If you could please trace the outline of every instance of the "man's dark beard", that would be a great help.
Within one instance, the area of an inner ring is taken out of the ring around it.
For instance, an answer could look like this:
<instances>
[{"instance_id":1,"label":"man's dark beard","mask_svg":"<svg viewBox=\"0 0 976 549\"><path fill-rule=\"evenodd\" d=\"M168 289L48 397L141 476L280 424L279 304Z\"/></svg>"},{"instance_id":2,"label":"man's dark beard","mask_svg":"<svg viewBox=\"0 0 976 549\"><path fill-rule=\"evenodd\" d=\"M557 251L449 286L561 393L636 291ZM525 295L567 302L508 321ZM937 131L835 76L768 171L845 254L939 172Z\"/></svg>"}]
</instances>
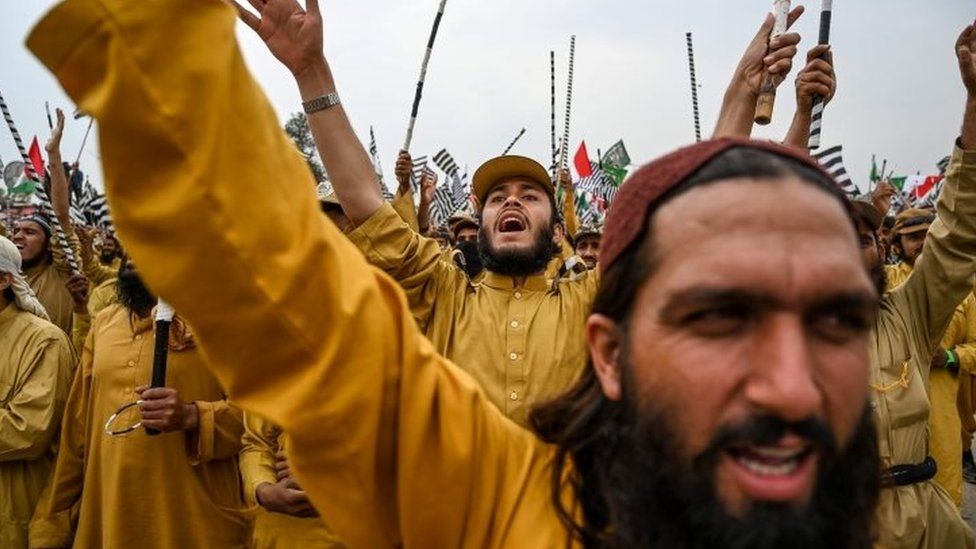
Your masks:
<instances>
[{"instance_id":1,"label":"man's dark beard","mask_svg":"<svg viewBox=\"0 0 976 549\"><path fill-rule=\"evenodd\" d=\"M883 295L887 292L888 281L887 272L883 261L870 270L869 274L879 296Z\"/></svg>"},{"instance_id":2,"label":"man's dark beard","mask_svg":"<svg viewBox=\"0 0 976 549\"><path fill-rule=\"evenodd\" d=\"M458 260L461 267L467 274L469 278L474 279L483 271L484 267L477 243L469 241L463 241L456 244L456 249L461 252L461 258Z\"/></svg>"},{"instance_id":3,"label":"man's dark beard","mask_svg":"<svg viewBox=\"0 0 976 549\"><path fill-rule=\"evenodd\" d=\"M553 241L553 227L551 223L542 229L533 245L528 250L499 252L493 249L487 235L487 231L483 228L479 231L478 240L478 248L485 269L498 274L512 277L532 275L543 271L556 253L556 246Z\"/></svg>"},{"instance_id":4,"label":"man's dark beard","mask_svg":"<svg viewBox=\"0 0 976 549\"><path fill-rule=\"evenodd\" d=\"M661 410L646 410L638 414L632 412L616 417L607 446L591 455L590 474L585 474L579 492L589 519L608 525L600 539L587 544L592 547L617 548L693 548L754 549L777 548L870 548L873 513L880 486L876 436L870 411L866 406L861 421L849 447L837 452L828 429L818 420L788 424L775 417L757 416L747 423L718 433L707 451L691 462L679 450L681 435L673 431L672 415ZM808 507L798 510L787 504L757 502L741 516L729 516L715 492L714 472L729 443L745 441L760 444L772 444L788 431L806 438L820 450L816 489Z\"/></svg>"},{"instance_id":5,"label":"man's dark beard","mask_svg":"<svg viewBox=\"0 0 976 549\"><path fill-rule=\"evenodd\" d=\"M136 271L124 265L119 271L117 283L117 292L120 304L130 311L142 316L147 316L158 300L149 290L138 275Z\"/></svg>"}]
</instances>

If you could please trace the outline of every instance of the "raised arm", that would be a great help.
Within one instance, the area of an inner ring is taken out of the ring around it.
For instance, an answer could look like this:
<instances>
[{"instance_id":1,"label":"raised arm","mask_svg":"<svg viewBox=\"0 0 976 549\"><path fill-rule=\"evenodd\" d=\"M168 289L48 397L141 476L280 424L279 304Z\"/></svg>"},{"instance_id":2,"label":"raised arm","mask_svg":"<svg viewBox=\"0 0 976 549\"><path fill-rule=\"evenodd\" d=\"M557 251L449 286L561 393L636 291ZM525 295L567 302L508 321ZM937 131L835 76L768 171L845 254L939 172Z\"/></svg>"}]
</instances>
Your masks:
<instances>
[{"instance_id":1,"label":"raised arm","mask_svg":"<svg viewBox=\"0 0 976 549\"><path fill-rule=\"evenodd\" d=\"M428 177L424 176L421 181L421 194L417 212L418 220L418 231L423 235L428 235L430 228L430 209L437 186L438 182L437 177Z\"/></svg>"},{"instance_id":2,"label":"raised arm","mask_svg":"<svg viewBox=\"0 0 976 549\"><path fill-rule=\"evenodd\" d=\"M976 260L976 52L976 30L970 24L961 34L956 45L956 52L967 97L961 135L957 141L946 175L946 182L937 206L937 216L929 230L922 254L918 260L912 275L905 283L890 294L892 299L902 302L904 307L913 313L905 321L918 340L926 343L928 352L936 348L957 306L972 289Z\"/></svg>"},{"instance_id":3,"label":"raised arm","mask_svg":"<svg viewBox=\"0 0 976 549\"><path fill-rule=\"evenodd\" d=\"M457 547L465 539L478 546L516 545L495 526L513 521L556 520L546 492L535 502L520 497L528 483L548 483L547 448L526 432L503 418L468 375L438 356L414 324L398 284L367 264L361 253L320 212L307 166L279 127L275 113L247 71L234 38L233 11L218 0L180 0L97 4L87 0L66 0L32 32L28 46L54 71L76 103L99 121L106 185L119 235L149 285L188 318L215 373L233 401L281 426L289 436L291 469L316 506L350 547ZM551 547L557 542L538 533L522 541L526 547ZM207 48L172 48L173 35L188 44L206 44ZM325 111L347 127L343 110Z\"/></svg>"},{"instance_id":4,"label":"raised arm","mask_svg":"<svg viewBox=\"0 0 976 549\"><path fill-rule=\"evenodd\" d=\"M778 82L782 81L790 71L800 38L798 33L789 33L770 40L775 20L772 14L768 14L763 24L749 45L734 73L730 84L726 91L713 137L747 137L751 135L760 88L767 73L778 77ZM798 6L789 14L788 25L792 26L805 10L802 6Z\"/></svg>"},{"instance_id":5,"label":"raised arm","mask_svg":"<svg viewBox=\"0 0 976 549\"><path fill-rule=\"evenodd\" d=\"M807 65L796 77L796 111L784 144L805 150L808 148L814 99L820 96L826 105L833 98L836 91L836 80L833 64L833 56L828 45L817 45L807 53Z\"/></svg>"},{"instance_id":6,"label":"raised arm","mask_svg":"<svg viewBox=\"0 0 976 549\"><path fill-rule=\"evenodd\" d=\"M64 168L60 150L60 146L64 128L65 118L61 109L56 109L57 121L50 138L45 147L48 154L48 169L51 181L51 197L52 207L61 225L66 231L70 231L72 226L70 215L70 194L69 183Z\"/></svg>"},{"instance_id":7,"label":"raised arm","mask_svg":"<svg viewBox=\"0 0 976 549\"><path fill-rule=\"evenodd\" d=\"M576 205L575 188L570 174L568 170L560 170L558 177L558 184L564 190L563 205L563 216L567 233L571 236L575 236L580 228L580 222L576 212Z\"/></svg>"},{"instance_id":8,"label":"raised arm","mask_svg":"<svg viewBox=\"0 0 976 549\"><path fill-rule=\"evenodd\" d=\"M259 15L255 15L234 0L240 19L258 34L275 57L292 72L304 103L338 92L332 72L323 50L323 30L322 19L317 0L307 0L305 10L295 1L279 1L247 0ZM374 167L366 150L354 132L342 105L332 107L308 114L308 123L333 187L347 217L357 225L369 218L383 203Z\"/></svg>"},{"instance_id":9,"label":"raised arm","mask_svg":"<svg viewBox=\"0 0 976 549\"><path fill-rule=\"evenodd\" d=\"M967 91L967 99L965 113L959 143L961 148L968 151L976 151L976 23L965 28L956 42L957 57L964 85Z\"/></svg>"}]
</instances>

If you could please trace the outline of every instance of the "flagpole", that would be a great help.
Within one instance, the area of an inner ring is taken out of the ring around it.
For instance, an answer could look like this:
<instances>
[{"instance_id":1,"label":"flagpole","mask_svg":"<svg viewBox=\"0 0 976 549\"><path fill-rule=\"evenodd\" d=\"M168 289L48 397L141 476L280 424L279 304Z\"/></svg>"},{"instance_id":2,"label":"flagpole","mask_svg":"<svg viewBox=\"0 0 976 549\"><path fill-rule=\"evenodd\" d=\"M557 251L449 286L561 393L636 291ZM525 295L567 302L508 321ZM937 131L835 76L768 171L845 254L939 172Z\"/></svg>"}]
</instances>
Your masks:
<instances>
[{"instance_id":1,"label":"flagpole","mask_svg":"<svg viewBox=\"0 0 976 549\"><path fill-rule=\"evenodd\" d=\"M514 147L521 138L526 132L526 128L522 128L521 130L515 138L511 143L505 150L502 155L503 156L508 155L509 153Z\"/></svg>"},{"instance_id":2,"label":"flagpole","mask_svg":"<svg viewBox=\"0 0 976 549\"><path fill-rule=\"evenodd\" d=\"M419 79L416 90L406 137L403 145L402 150L409 151L417 118L428 66L439 27L445 8L447 0L441 0L434 22L428 42L426 51L423 60Z\"/></svg>"},{"instance_id":3,"label":"flagpole","mask_svg":"<svg viewBox=\"0 0 976 549\"><path fill-rule=\"evenodd\" d=\"M692 97L693 112L696 141L701 142L702 138L699 105L697 90L697 84L693 44L693 37L692 32L687 32L686 36L690 74Z\"/></svg>"},{"instance_id":4,"label":"flagpole","mask_svg":"<svg viewBox=\"0 0 976 549\"><path fill-rule=\"evenodd\" d=\"M823 97L815 97L813 107L809 141L808 146L810 150L815 150L819 149L821 142L822 122L825 105ZM830 35L832 15L832 4L833 0L822 0L822 5L820 29L819 40L819 45L827 45L830 41Z\"/></svg>"},{"instance_id":5,"label":"flagpole","mask_svg":"<svg viewBox=\"0 0 976 549\"><path fill-rule=\"evenodd\" d=\"M550 73L551 93L550 97L551 111L551 164L553 171L552 178L556 180L557 149L556 146L556 109L555 105L556 97L555 70L555 53L551 49L550 54Z\"/></svg>"},{"instance_id":6,"label":"flagpole","mask_svg":"<svg viewBox=\"0 0 976 549\"><path fill-rule=\"evenodd\" d=\"M80 148L76 158L75 164L79 165L81 156L85 148L89 134L93 124L94 119L91 117L83 138L83 141Z\"/></svg>"},{"instance_id":7,"label":"flagpole","mask_svg":"<svg viewBox=\"0 0 976 549\"><path fill-rule=\"evenodd\" d=\"M51 201L38 173L36 174L22 139L3 96L0 93L0 109L20 155L25 166L25 173L29 179L35 182L36 193L40 201L41 210L48 219L55 234L56 234L70 268L73 274L81 273L79 267L63 228L51 205Z\"/></svg>"},{"instance_id":8,"label":"flagpole","mask_svg":"<svg viewBox=\"0 0 976 549\"><path fill-rule=\"evenodd\" d=\"M562 141L562 150L560 156L559 169L566 169L567 165L567 151L570 135L571 110L574 72L575 50L576 36L572 34L571 38L569 60L569 66L566 103L564 133Z\"/></svg>"}]
</instances>

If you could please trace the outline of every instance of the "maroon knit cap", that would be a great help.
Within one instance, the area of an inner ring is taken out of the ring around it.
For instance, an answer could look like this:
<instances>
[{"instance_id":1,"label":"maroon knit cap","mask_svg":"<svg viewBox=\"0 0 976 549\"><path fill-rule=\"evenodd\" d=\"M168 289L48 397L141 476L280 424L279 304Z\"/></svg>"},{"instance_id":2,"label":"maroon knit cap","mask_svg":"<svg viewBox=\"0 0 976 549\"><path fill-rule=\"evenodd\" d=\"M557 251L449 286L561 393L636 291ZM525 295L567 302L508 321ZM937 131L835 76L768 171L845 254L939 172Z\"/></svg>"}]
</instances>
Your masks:
<instances>
[{"instance_id":1,"label":"maroon knit cap","mask_svg":"<svg viewBox=\"0 0 976 549\"><path fill-rule=\"evenodd\" d=\"M703 142L677 150L646 165L633 174L619 189L607 216L600 248L599 263L601 272L605 273L628 247L638 239L644 231L648 212L663 195L683 182L716 157L733 148L744 148L765 151L799 162L821 173L831 182L835 179L806 151L772 142L737 138L722 138Z\"/></svg>"}]
</instances>

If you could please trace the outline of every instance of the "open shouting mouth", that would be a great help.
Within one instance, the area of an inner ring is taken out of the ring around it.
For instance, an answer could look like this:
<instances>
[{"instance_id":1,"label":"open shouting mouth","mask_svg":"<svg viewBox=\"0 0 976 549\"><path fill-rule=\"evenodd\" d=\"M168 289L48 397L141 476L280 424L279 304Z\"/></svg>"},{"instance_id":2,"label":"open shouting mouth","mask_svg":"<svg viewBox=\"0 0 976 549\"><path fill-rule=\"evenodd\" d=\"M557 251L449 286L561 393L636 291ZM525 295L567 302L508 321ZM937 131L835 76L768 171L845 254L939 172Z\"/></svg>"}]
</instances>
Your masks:
<instances>
[{"instance_id":1,"label":"open shouting mouth","mask_svg":"<svg viewBox=\"0 0 976 549\"><path fill-rule=\"evenodd\" d=\"M788 436L771 445L746 444L735 445L727 449L725 462L730 468L733 476L742 491L752 499L760 501L795 502L802 499L812 489L818 456L815 446L800 437Z\"/></svg>"},{"instance_id":2,"label":"open shouting mouth","mask_svg":"<svg viewBox=\"0 0 976 549\"><path fill-rule=\"evenodd\" d=\"M528 224L525 218L520 214L514 211L510 211L500 215L497 225L499 233L512 233L526 231Z\"/></svg>"}]
</instances>

